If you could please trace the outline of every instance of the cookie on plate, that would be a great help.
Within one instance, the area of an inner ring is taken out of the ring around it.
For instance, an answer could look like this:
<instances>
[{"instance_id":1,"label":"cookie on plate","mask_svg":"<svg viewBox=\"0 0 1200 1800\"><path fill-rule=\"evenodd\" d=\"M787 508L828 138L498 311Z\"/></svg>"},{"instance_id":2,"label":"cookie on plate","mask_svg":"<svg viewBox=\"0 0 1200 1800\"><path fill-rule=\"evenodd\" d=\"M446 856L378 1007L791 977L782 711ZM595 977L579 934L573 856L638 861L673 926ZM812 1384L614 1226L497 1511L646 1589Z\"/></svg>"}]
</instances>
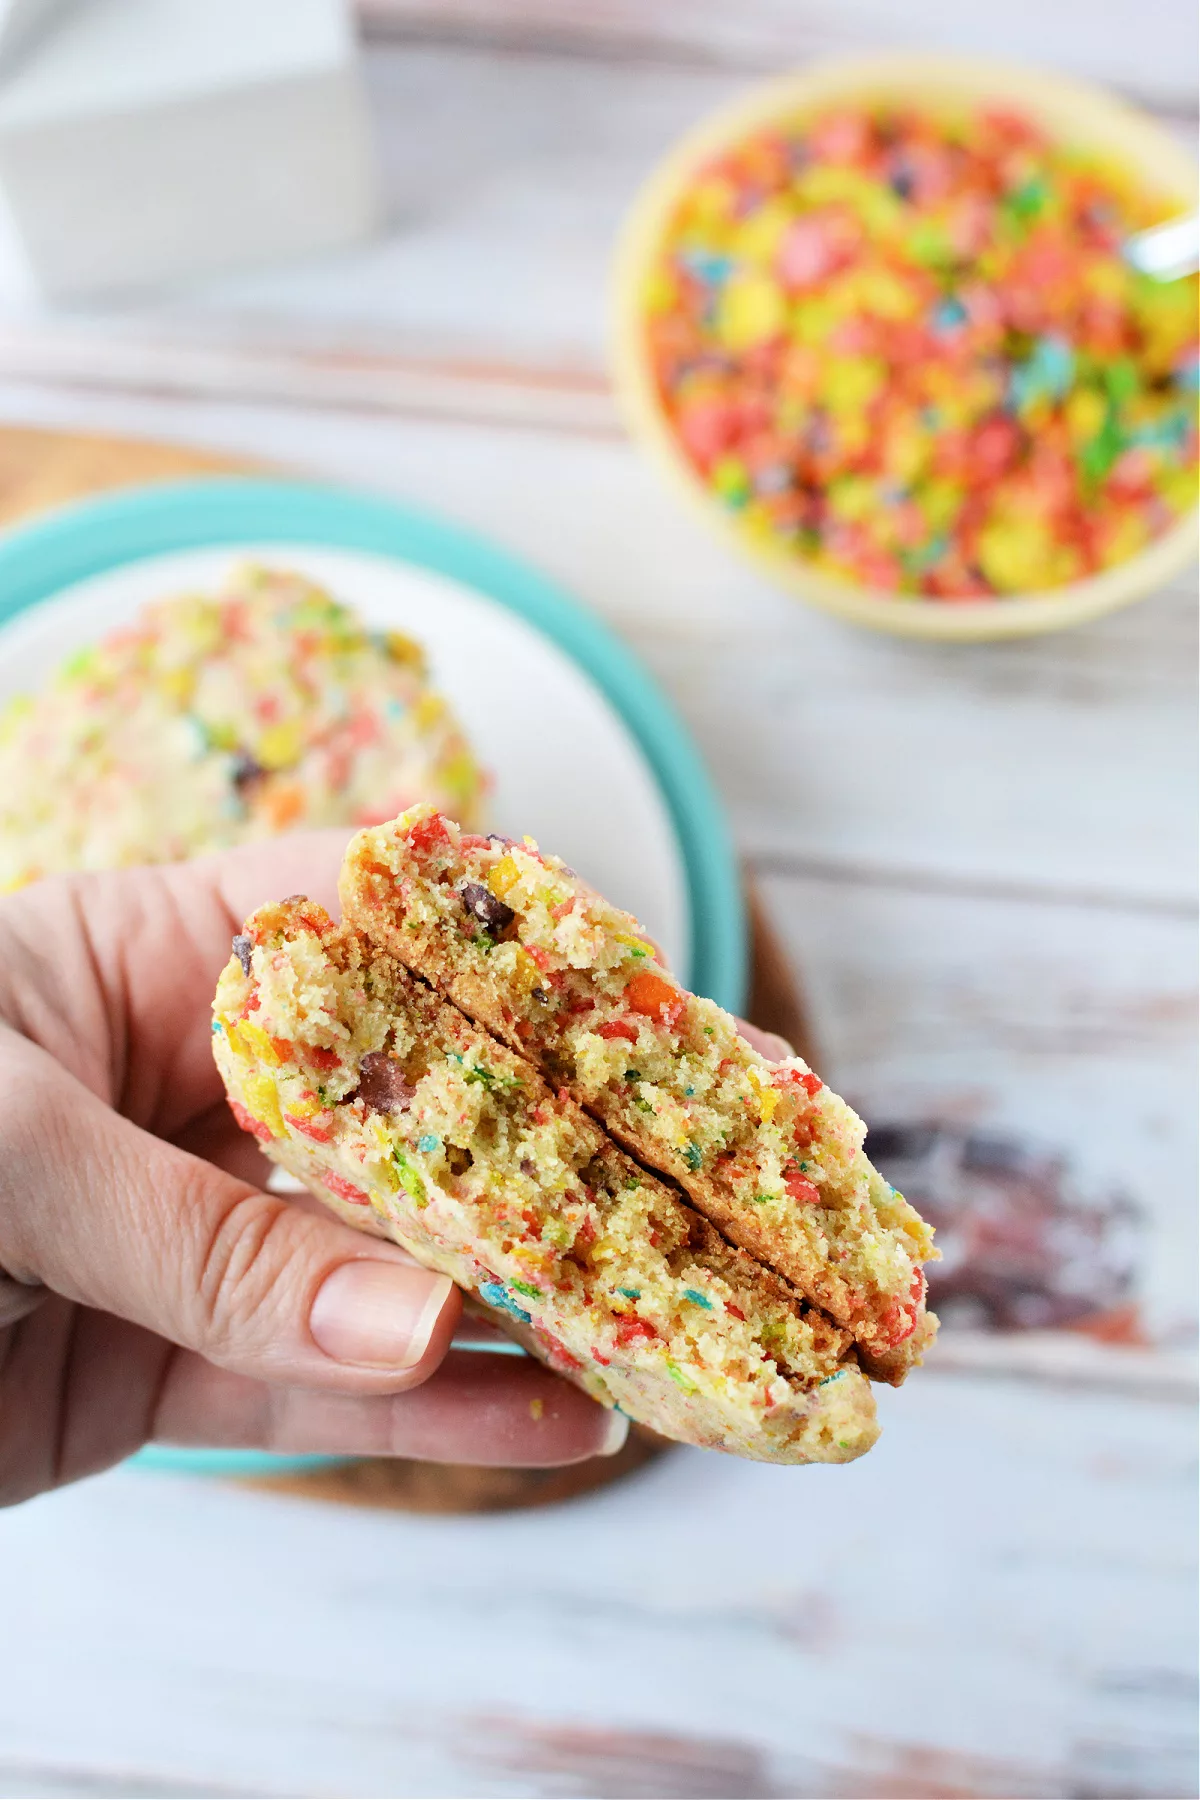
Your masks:
<instances>
[{"instance_id":1,"label":"cookie on plate","mask_svg":"<svg viewBox=\"0 0 1200 1800\"><path fill-rule=\"evenodd\" d=\"M344 862L340 890L345 918L540 1070L552 1087L564 1090L645 1166L676 1182L699 1213L853 1337L863 1369L875 1378L898 1384L932 1339L937 1320L926 1311L923 1263L935 1256L931 1229L866 1159L863 1122L798 1057L772 1065L740 1036L736 1021L713 1002L689 994L674 978L634 918L607 902L566 866L533 843L468 833L425 804L355 837Z\"/></svg>"},{"instance_id":2,"label":"cookie on plate","mask_svg":"<svg viewBox=\"0 0 1200 1800\"><path fill-rule=\"evenodd\" d=\"M388 1236L459 1283L479 1306L536 1356L604 1402L672 1438L775 1463L844 1462L865 1453L877 1436L873 1398L849 1334L744 1251L728 1243L675 1187L639 1165L566 1093L419 979L372 933L335 925L319 905L297 898L260 908L247 922L217 986L213 1048L235 1115L270 1155L353 1225Z\"/></svg>"},{"instance_id":3,"label":"cookie on plate","mask_svg":"<svg viewBox=\"0 0 1200 1800\"><path fill-rule=\"evenodd\" d=\"M356 615L300 574L248 566L237 570L217 594L166 600L146 607L134 622L69 659L39 693L11 701L0 717L0 889L11 889L51 873L174 860L293 828L366 824L421 798L476 816L482 779L469 747L445 701L429 688L421 648L399 633L369 631Z\"/></svg>"}]
</instances>

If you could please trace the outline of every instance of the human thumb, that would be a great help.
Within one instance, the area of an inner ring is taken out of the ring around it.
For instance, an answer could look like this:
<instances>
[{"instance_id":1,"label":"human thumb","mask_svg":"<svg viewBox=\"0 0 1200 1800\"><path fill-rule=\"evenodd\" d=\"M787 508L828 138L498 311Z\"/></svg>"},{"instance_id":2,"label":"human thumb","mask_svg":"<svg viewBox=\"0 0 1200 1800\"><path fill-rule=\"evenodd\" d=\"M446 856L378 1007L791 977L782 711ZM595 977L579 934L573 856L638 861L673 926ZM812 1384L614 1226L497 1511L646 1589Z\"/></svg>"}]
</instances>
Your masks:
<instances>
[{"instance_id":1,"label":"human thumb","mask_svg":"<svg viewBox=\"0 0 1200 1800\"><path fill-rule=\"evenodd\" d=\"M427 1379L448 1349L462 1306L452 1281L418 1266L398 1248L359 1234L332 1218L310 1215L143 1131L114 1112L37 1046L7 1031L0 1034L0 1085L22 1094L0 1164L0 1268L19 1281L38 1281L65 1297L133 1321L229 1370L260 1379L366 1394L398 1391Z\"/></svg>"}]
</instances>

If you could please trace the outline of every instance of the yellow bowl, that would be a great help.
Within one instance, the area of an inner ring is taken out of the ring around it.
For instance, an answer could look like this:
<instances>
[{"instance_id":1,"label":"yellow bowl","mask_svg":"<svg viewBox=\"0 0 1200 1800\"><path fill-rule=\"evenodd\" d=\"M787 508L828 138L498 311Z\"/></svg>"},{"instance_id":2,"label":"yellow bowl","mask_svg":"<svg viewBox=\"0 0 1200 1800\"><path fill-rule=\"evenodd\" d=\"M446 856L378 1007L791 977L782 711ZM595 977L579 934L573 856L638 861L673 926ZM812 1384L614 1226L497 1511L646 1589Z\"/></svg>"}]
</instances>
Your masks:
<instances>
[{"instance_id":1,"label":"yellow bowl","mask_svg":"<svg viewBox=\"0 0 1200 1800\"><path fill-rule=\"evenodd\" d=\"M659 401L646 350L642 301L648 275L678 200L695 179L698 166L757 130L840 101L906 100L936 106L965 101L1004 103L1037 121L1056 139L1095 147L1143 174L1154 190L1178 197L1181 211L1197 204L1197 172L1185 151L1153 121L1099 89L1031 68L954 56L897 54L824 62L763 84L697 126L667 156L638 193L621 235L613 274L612 353L619 404L632 434L727 540L770 579L819 607L855 623L906 636L963 641L1003 638L1056 630L1095 618L1149 595L1178 573L1197 552L1198 534L1195 509L1127 561L1080 581L1019 597L951 602L906 596L841 581L807 564L802 557L752 541L721 507L685 456Z\"/></svg>"}]
</instances>

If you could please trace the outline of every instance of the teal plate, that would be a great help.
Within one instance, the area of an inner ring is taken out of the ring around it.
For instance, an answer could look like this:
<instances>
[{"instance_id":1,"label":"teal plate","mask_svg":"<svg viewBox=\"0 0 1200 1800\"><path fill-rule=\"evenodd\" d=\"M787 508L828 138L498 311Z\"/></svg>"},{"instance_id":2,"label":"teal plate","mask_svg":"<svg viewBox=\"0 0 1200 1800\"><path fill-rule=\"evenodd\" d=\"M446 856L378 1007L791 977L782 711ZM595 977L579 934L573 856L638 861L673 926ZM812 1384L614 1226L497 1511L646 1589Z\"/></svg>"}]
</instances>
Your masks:
<instances>
[{"instance_id":1,"label":"teal plate","mask_svg":"<svg viewBox=\"0 0 1200 1800\"><path fill-rule=\"evenodd\" d=\"M523 619L580 666L627 728L652 771L675 834L684 871L690 924L689 986L736 1013L744 1000L746 973L746 931L735 857L726 822L701 758L675 711L641 664L606 626L528 565L455 525L385 500L318 485L235 477L141 487L61 510L0 537L0 625L76 583L132 563L172 553L275 541L370 554L448 577ZM347 1460L337 1456L294 1456L152 1447L132 1459L142 1467L247 1476L326 1466Z\"/></svg>"}]
</instances>

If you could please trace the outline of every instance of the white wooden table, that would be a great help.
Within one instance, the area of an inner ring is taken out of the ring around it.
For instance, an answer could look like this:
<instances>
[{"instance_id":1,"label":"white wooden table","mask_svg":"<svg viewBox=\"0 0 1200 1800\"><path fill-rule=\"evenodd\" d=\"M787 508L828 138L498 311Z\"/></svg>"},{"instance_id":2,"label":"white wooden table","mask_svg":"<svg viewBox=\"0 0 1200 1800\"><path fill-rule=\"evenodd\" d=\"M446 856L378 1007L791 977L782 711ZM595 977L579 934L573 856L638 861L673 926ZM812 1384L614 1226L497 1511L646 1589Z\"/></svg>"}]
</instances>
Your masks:
<instances>
[{"instance_id":1,"label":"white wooden table","mask_svg":"<svg viewBox=\"0 0 1200 1800\"><path fill-rule=\"evenodd\" d=\"M118 1472L0 1517L0 1794L676 1795L680 1796L1193 1795L1192 1416L1186 1360L1193 1330L1194 582L1075 634L1005 646L938 650L861 635L776 596L699 532L621 439L604 377L603 286L610 238L639 175L677 130L755 71L818 50L904 40L1040 57L1114 82L1186 131L1194 108L1191 8L1176 0L1127 9L920 0L899 12L880 0L567 4L567 0L369 0L369 69L393 220L384 241L335 260L97 313L44 313L10 288L0 308L0 416L4 421L141 433L271 457L429 505L485 531L552 572L626 635L674 697L702 746L811 997L830 1079L874 1119L955 1118L1061 1146L1084 1182L1120 1182L1147 1213L1140 1297L1150 1348L948 1334L930 1369L881 1404L885 1437L863 1464L794 1474L681 1451L621 1488L547 1514L434 1521L345 1511L186 1480Z\"/></svg>"}]
</instances>

